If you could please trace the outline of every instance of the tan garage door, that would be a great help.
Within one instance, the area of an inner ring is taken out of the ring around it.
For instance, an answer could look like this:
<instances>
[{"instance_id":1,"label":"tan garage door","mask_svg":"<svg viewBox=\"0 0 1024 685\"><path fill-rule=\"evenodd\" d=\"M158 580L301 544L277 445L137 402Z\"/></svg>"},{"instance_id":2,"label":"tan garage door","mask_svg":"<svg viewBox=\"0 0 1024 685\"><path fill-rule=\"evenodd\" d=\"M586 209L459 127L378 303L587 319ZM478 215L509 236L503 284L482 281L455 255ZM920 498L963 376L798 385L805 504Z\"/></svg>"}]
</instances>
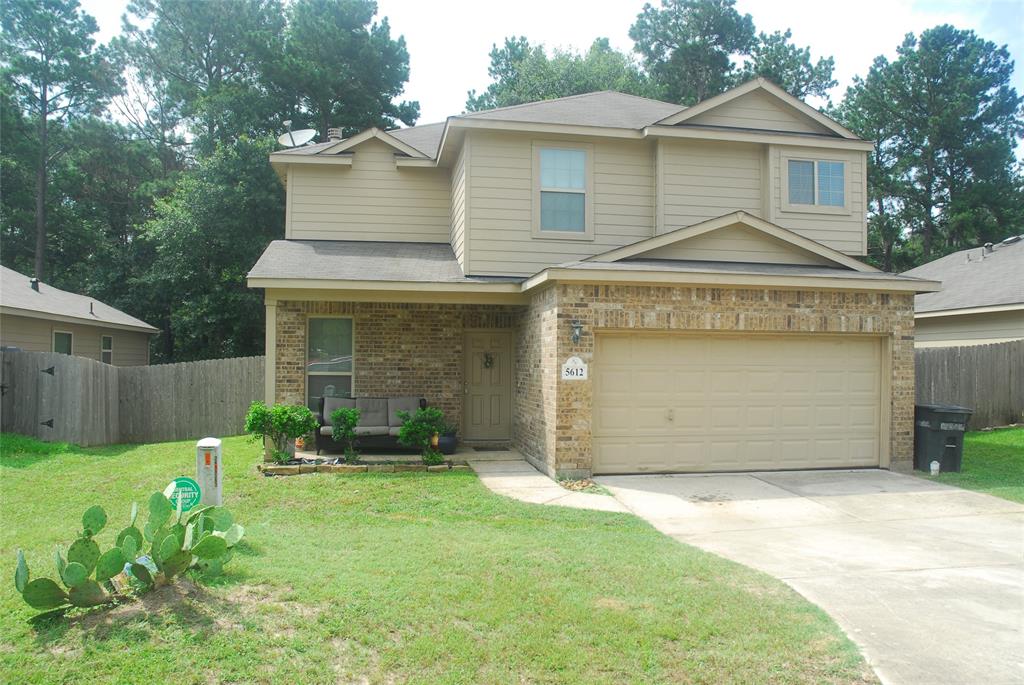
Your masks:
<instances>
[{"instance_id":1,"label":"tan garage door","mask_svg":"<svg viewBox=\"0 0 1024 685\"><path fill-rule=\"evenodd\" d=\"M593 368L593 445L594 473L683 472L877 466L879 462L880 420L880 340L876 338L829 336L756 336L627 333L598 335Z\"/></svg>"}]
</instances>

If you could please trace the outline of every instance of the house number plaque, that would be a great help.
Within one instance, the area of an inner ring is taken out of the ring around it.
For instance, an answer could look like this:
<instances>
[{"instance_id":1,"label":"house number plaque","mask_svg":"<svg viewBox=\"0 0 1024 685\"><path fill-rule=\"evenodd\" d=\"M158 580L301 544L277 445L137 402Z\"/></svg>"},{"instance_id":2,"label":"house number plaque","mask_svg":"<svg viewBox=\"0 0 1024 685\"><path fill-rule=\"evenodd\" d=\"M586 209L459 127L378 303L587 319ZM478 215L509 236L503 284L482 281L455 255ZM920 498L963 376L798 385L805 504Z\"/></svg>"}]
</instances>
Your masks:
<instances>
[{"instance_id":1,"label":"house number plaque","mask_svg":"<svg viewBox=\"0 0 1024 685\"><path fill-rule=\"evenodd\" d=\"M586 380L588 377L588 365L579 357L573 356L568 358L562 367L562 372L561 376L563 380Z\"/></svg>"}]
</instances>

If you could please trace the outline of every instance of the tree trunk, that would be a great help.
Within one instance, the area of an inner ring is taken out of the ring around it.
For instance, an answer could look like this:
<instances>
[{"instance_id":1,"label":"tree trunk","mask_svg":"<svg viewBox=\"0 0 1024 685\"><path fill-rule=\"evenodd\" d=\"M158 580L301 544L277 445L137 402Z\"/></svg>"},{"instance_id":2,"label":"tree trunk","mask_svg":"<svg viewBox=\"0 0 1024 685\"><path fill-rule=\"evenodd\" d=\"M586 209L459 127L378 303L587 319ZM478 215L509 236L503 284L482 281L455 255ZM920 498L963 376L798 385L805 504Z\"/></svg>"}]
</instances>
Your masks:
<instances>
[{"instance_id":1,"label":"tree trunk","mask_svg":"<svg viewBox=\"0 0 1024 685\"><path fill-rule=\"evenodd\" d=\"M46 243L46 201L48 173L48 89L47 84L43 84L40 89L39 140L39 152L37 160L36 177L36 201L35 212L36 234L34 261L34 277L42 280L44 276L45 253Z\"/></svg>"}]
</instances>

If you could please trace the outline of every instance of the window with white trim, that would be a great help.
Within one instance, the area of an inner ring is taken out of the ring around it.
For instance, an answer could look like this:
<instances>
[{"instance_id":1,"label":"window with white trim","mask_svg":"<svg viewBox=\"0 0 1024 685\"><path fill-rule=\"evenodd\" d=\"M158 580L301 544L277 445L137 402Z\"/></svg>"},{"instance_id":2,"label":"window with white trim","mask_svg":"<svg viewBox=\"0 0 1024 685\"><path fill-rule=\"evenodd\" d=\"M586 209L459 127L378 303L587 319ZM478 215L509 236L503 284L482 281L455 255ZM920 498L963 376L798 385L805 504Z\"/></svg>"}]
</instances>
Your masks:
<instances>
[{"instance_id":1,"label":"window with white trim","mask_svg":"<svg viewBox=\"0 0 1024 685\"><path fill-rule=\"evenodd\" d=\"M592 145L586 144L578 145L541 142L534 142L534 236L544 238L588 240L593 238L592 215L593 190L592 167Z\"/></svg>"},{"instance_id":2,"label":"window with white trim","mask_svg":"<svg viewBox=\"0 0 1024 685\"><path fill-rule=\"evenodd\" d=\"M109 335L103 335L101 338L101 362L108 364L112 364L113 344L113 336Z\"/></svg>"},{"instance_id":3,"label":"window with white trim","mask_svg":"<svg viewBox=\"0 0 1024 685\"><path fill-rule=\"evenodd\" d=\"M788 180L788 204L792 206L811 206L841 208L846 207L846 162L831 160L815 160L790 158L786 160Z\"/></svg>"},{"instance_id":4,"label":"window with white trim","mask_svg":"<svg viewBox=\"0 0 1024 685\"><path fill-rule=\"evenodd\" d=\"M71 332L61 331L53 331L53 352L68 355L72 355L73 351L73 335Z\"/></svg>"},{"instance_id":5,"label":"window with white trim","mask_svg":"<svg viewBox=\"0 0 1024 685\"><path fill-rule=\"evenodd\" d=\"M315 411L320 398L325 396L338 397L352 397L353 351L353 319L348 317L309 317L307 325L306 383L307 405Z\"/></svg>"}]
</instances>

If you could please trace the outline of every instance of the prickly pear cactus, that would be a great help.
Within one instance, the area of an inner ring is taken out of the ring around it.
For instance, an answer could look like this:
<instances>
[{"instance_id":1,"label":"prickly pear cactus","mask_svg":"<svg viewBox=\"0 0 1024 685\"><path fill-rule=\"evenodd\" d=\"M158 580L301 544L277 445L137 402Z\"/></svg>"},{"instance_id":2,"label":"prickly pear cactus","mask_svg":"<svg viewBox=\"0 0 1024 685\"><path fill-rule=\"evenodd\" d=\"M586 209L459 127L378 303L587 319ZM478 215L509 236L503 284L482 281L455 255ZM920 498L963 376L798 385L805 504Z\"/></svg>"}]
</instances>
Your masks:
<instances>
[{"instance_id":1,"label":"prickly pear cactus","mask_svg":"<svg viewBox=\"0 0 1024 685\"><path fill-rule=\"evenodd\" d=\"M61 577L64 583L68 588L72 588L85 582L89 576L89 572L83 564L75 561L67 563Z\"/></svg>"},{"instance_id":2,"label":"prickly pear cactus","mask_svg":"<svg viewBox=\"0 0 1024 685\"><path fill-rule=\"evenodd\" d=\"M15 572L15 586L18 592L22 593L29 581L29 572L23 552L19 549L17 552L17 564Z\"/></svg>"},{"instance_id":3,"label":"prickly pear cactus","mask_svg":"<svg viewBox=\"0 0 1024 685\"><path fill-rule=\"evenodd\" d=\"M32 607L41 611L48 611L64 605L68 600L68 595L52 580L48 578L38 578L28 582L25 586L22 595L26 602Z\"/></svg>"},{"instance_id":4,"label":"prickly pear cactus","mask_svg":"<svg viewBox=\"0 0 1024 685\"><path fill-rule=\"evenodd\" d=\"M97 606L108 603L112 601L112 596L105 592L102 588L96 581L89 579L82 583L71 588L68 594L68 597L71 604L78 607L90 607Z\"/></svg>"},{"instance_id":5,"label":"prickly pear cactus","mask_svg":"<svg viewBox=\"0 0 1024 685\"><path fill-rule=\"evenodd\" d=\"M97 562L96 566L95 577L98 582L102 582L106 581L122 572L126 562L125 557L120 547L114 547L101 555Z\"/></svg>"},{"instance_id":6,"label":"prickly pear cactus","mask_svg":"<svg viewBox=\"0 0 1024 685\"><path fill-rule=\"evenodd\" d=\"M154 531L162 526L167 522L174 510L174 508L168 498L162 493L153 493L149 501L149 506L150 518L147 527L152 526Z\"/></svg>"}]
</instances>

